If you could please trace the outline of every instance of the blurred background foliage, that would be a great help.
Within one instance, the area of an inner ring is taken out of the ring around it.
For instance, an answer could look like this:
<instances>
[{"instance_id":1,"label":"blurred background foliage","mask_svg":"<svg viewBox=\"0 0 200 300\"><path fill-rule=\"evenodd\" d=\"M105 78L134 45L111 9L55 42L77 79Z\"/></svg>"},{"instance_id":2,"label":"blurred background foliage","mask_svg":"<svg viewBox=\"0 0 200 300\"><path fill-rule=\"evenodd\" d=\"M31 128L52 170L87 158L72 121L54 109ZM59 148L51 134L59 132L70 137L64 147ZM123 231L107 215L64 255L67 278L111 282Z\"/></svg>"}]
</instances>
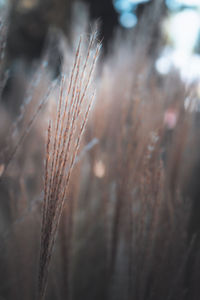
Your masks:
<instances>
[{"instance_id":1,"label":"blurred background foliage","mask_svg":"<svg viewBox=\"0 0 200 300\"><path fill-rule=\"evenodd\" d=\"M154 49L158 50L159 45L159 57L156 51L156 60L155 65L158 72L162 75L169 73L171 69L175 68L179 70L183 79L190 82L200 78L200 0L161 0L157 1L151 0L83 0L88 7L91 20L98 20L100 24L100 38L103 38L104 50L106 54L109 42L118 28L125 34L131 31L135 34L138 30L140 24L143 18L147 17L146 11L150 12L152 19L156 18L152 36L154 37L151 45L150 54L154 54ZM36 59L40 56L43 49L49 28L54 27L61 29L68 36L69 36L73 4L77 1L70 0L0 0L0 9L9 8L10 19L7 43L7 61L14 61L20 57L27 61ZM155 14L155 2L160 3L160 13Z\"/></svg>"},{"instance_id":2,"label":"blurred background foliage","mask_svg":"<svg viewBox=\"0 0 200 300\"><path fill-rule=\"evenodd\" d=\"M126 294L130 286L130 300L135 292L135 299L199 299L199 274L200 192L199 180L200 168L199 148L200 50L200 1L190 0L134 0L83 0L88 8L90 29L93 21L98 20L103 49L97 79L97 98L86 131L82 147L87 147L86 155L71 179L69 190L69 203L64 212L49 281L48 299L67 299L61 295L74 293L73 299L128 299ZM1 11L9 15L0 25L1 48L6 47L0 56L1 67L0 93L3 89L0 120L1 148L3 154L0 158L1 217L3 242L1 254L0 291L5 299L32 299L34 294L41 216L43 163L47 116L54 110L60 89L52 81L52 73L59 83L62 74L68 74L73 58L77 25L74 15L85 18L85 12L82 6L74 6L75 0L0 0ZM48 102L32 128L29 123L49 88L53 88ZM13 160L9 172L3 171L16 145L21 145L21 149ZM188 245L194 234L198 237L193 252ZM111 297L104 298L111 273ZM183 206L176 192L180 185ZM186 198L191 199L192 210L188 209ZM144 214L152 226L144 226ZM21 140L25 131L27 139ZM156 200L166 200L153 205ZM133 277L137 279L132 287ZM163 183L163 173L167 180ZM175 291L180 296L170 294Z\"/></svg>"}]
</instances>

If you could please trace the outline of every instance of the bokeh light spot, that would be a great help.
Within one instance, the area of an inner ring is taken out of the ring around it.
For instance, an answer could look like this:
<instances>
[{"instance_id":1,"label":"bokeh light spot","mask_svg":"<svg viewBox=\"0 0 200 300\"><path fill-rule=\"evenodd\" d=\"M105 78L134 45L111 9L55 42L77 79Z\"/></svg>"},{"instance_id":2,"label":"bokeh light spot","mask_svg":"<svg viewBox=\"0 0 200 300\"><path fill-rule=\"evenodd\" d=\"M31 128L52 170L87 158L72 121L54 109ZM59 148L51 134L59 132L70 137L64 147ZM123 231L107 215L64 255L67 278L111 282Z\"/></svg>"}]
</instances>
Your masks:
<instances>
[{"instance_id":1,"label":"bokeh light spot","mask_svg":"<svg viewBox=\"0 0 200 300\"><path fill-rule=\"evenodd\" d=\"M122 26L126 28L130 28L134 27L137 23L138 20L136 15L134 13L128 12L124 12L126 13L122 13L120 17L119 16L119 20L121 25Z\"/></svg>"}]
</instances>

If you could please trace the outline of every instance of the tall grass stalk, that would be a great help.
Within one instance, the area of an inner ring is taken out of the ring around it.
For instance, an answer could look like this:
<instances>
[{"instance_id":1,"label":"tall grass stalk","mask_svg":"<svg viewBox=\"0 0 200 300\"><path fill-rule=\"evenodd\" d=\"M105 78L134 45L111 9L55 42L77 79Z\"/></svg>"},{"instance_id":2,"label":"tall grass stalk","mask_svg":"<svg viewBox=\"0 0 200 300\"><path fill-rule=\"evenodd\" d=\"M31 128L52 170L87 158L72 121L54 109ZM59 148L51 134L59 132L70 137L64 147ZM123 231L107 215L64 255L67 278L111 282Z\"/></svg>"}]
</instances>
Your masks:
<instances>
[{"instance_id":1,"label":"tall grass stalk","mask_svg":"<svg viewBox=\"0 0 200 300\"><path fill-rule=\"evenodd\" d=\"M100 44L96 44L96 36L94 33L90 39L85 59L82 53L82 38L80 38L76 53L73 68L67 85L64 76L61 82L57 113L54 120L49 121L46 149L45 174L44 195L44 199L42 219L41 238L38 285L38 299L44 299L47 282L48 272L54 244L64 203L66 199L68 186L70 177L77 155L80 143L85 127L90 109L94 96L90 86L93 76L100 49Z\"/></svg>"}]
</instances>

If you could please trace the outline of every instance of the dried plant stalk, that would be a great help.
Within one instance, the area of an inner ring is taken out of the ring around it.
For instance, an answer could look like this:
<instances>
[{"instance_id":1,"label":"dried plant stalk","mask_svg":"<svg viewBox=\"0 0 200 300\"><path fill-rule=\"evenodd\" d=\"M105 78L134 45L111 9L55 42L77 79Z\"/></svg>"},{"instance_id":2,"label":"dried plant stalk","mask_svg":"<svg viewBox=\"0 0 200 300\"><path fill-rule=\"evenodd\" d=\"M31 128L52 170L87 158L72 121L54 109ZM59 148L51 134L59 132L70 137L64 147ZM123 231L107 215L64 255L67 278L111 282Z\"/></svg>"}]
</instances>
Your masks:
<instances>
[{"instance_id":1,"label":"dried plant stalk","mask_svg":"<svg viewBox=\"0 0 200 300\"><path fill-rule=\"evenodd\" d=\"M101 46L96 43L96 36L94 33L90 39L85 59L83 59L82 52L82 38L80 38L75 57L74 63L68 85L66 90L64 76L61 83L56 120L50 121L49 123L46 150L45 176L43 214L41 234L41 238L38 285L38 299L44 299L47 282L48 272L54 244L63 207L66 196L69 180L75 161L90 109L94 94L91 90L91 81L93 77L95 67Z\"/></svg>"}]
</instances>

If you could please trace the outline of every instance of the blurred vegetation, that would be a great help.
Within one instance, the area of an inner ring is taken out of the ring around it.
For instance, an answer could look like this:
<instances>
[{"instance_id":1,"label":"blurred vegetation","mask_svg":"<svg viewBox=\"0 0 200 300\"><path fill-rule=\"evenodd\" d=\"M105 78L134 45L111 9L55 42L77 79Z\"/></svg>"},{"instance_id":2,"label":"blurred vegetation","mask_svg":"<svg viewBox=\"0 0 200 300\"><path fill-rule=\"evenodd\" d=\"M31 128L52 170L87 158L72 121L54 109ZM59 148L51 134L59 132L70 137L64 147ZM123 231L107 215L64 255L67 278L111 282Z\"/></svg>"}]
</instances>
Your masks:
<instances>
[{"instance_id":1,"label":"blurred vegetation","mask_svg":"<svg viewBox=\"0 0 200 300\"><path fill-rule=\"evenodd\" d=\"M174 68L165 76L159 75L155 64L163 41L158 27L163 16L163 2L155 2L141 16L137 29L129 32L121 31L112 40L110 37L106 55L100 57L94 80L90 80L98 52L93 43L100 40L102 35L91 38L90 32L96 29L85 8L79 4L72 11L71 2L54 0L37 2L23 1L12 2L9 10L0 12L1 21L0 32L0 85L1 89L0 118L0 298L8 300L46 299L129 300L198 300L200 292L199 283L200 276L199 167L200 163L199 150L200 137L199 126L199 98L196 82L187 85ZM92 99L94 88L96 92L92 107L87 102Z\"/></svg>"}]
</instances>

